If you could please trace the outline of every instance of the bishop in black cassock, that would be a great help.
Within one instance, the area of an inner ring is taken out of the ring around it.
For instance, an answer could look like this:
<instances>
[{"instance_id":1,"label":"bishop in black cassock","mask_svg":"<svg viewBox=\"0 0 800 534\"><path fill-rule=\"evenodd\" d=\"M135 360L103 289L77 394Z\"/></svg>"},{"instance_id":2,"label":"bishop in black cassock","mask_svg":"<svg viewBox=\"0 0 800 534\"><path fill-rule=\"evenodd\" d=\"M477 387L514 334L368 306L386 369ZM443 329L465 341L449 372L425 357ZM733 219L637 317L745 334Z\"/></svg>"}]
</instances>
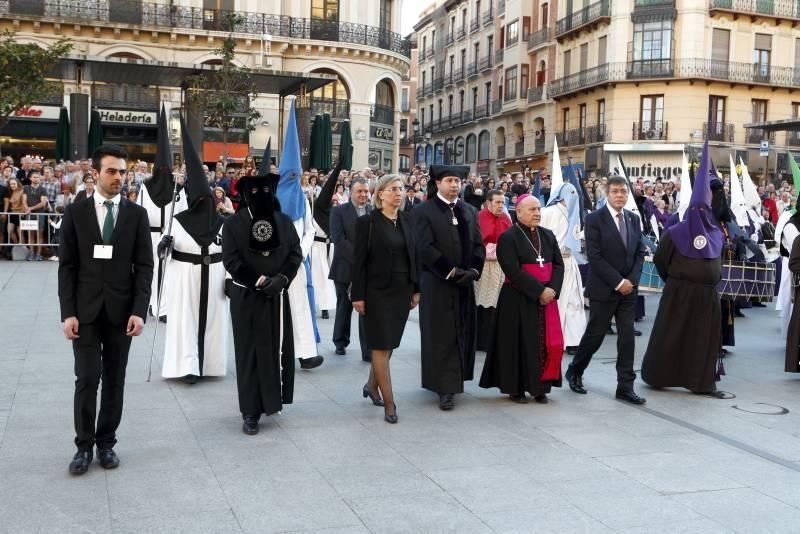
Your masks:
<instances>
[{"instance_id":1,"label":"bishop in black cassock","mask_svg":"<svg viewBox=\"0 0 800 534\"><path fill-rule=\"evenodd\" d=\"M273 174L243 178L236 184L240 194L245 197L248 206L226 220L223 230L223 264L232 277L229 296L233 329L239 403L244 422L243 430L247 435L257 434L260 414L271 415L281 410L283 404L291 404L293 399L294 371L294 350L291 314L288 297L285 290L295 276L302 261L302 254L299 238L290 218L279 211L274 195L279 177Z\"/></svg>"},{"instance_id":2,"label":"bishop in black cassock","mask_svg":"<svg viewBox=\"0 0 800 534\"><path fill-rule=\"evenodd\" d=\"M421 262L420 283L421 296L420 311L422 387L439 394L440 409L447 410L454 408L454 394L463 392L463 382L473 378L476 336L476 309L473 282L479 278L485 259L485 251L475 209L458 198L461 182L469 172L469 167L432 165L428 191L428 199L412 211L416 234L417 254Z\"/></svg>"},{"instance_id":3,"label":"bishop in black cassock","mask_svg":"<svg viewBox=\"0 0 800 534\"><path fill-rule=\"evenodd\" d=\"M518 199L516 210L518 221L501 235L497 247L497 259L506 277L497 305L492 338L479 384L484 388L498 387L500 391L509 395L514 402L527 403L526 392L534 396L536 402L545 403L552 386L561 387L561 362L564 346L557 301L564 277L564 265L556 237L552 231L539 226L541 206L538 199L529 195L524 195Z\"/></svg>"}]
</instances>

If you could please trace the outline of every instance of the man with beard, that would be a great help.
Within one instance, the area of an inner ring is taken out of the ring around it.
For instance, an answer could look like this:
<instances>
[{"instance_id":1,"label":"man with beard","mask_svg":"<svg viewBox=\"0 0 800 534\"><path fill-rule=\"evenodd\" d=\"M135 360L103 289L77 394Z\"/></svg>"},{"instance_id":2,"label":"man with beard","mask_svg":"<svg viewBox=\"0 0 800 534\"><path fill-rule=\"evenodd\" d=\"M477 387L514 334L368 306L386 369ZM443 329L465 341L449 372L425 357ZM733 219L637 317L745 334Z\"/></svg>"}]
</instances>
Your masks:
<instances>
[{"instance_id":1,"label":"man with beard","mask_svg":"<svg viewBox=\"0 0 800 534\"><path fill-rule=\"evenodd\" d=\"M172 227L172 235L166 234L158 246L159 258L167 258L165 276L167 280L164 290L167 295L169 322L167 326L162 371L163 378L183 378L186 383L194 384L200 376L225 376L227 365L229 312L224 290L226 274L222 261L221 230L224 219L216 210L212 192L184 121L181 120L182 135L187 176L186 185L190 207L175 216Z\"/></svg>"},{"instance_id":2,"label":"man with beard","mask_svg":"<svg viewBox=\"0 0 800 534\"><path fill-rule=\"evenodd\" d=\"M249 436L258 433L258 422L262 414L271 415L280 411L283 405L292 403L295 370L292 314L286 289L295 277L303 261L299 237L290 218L278 210L274 195L279 179L277 174L243 177L237 184L240 195L245 198L248 207L229 217L223 227L223 264L233 278L229 293L235 352L239 405L243 420L243 432Z\"/></svg>"},{"instance_id":3,"label":"man with beard","mask_svg":"<svg viewBox=\"0 0 800 534\"><path fill-rule=\"evenodd\" d=\"M521 196L517 204L517 223L501 235L497 247L497 259L506 277L499 299L490 349L487 354L480 382L482 388L498 387L501 392L508 394L513 402L527 403L526 391L533 396L536 402L545 403L552 386L561 387L561 362L564 346L556 300L562 285L564 267L556 238L552 231L539 226L541 205L537 198L527 194Z\"/></svg>"},{"instance_id":4,"label":"man with beard","mask_svg":"<svg viewBox=\"0 0 800 534\"><path fill-rule=\"evenodd\" d=\"M476 312L473 282L479 278L485 259L485 251L475 209L458 198L462 180L466 178L469 166L432 165L427 200L414 210L417 251L421 263L420 286L422 295L420 305L421 355L422 387L438 394L440 410L451 410L454 406L454 395L463 392L464 380L472 380L474 371Z\"/></svg>"}]
</instances>

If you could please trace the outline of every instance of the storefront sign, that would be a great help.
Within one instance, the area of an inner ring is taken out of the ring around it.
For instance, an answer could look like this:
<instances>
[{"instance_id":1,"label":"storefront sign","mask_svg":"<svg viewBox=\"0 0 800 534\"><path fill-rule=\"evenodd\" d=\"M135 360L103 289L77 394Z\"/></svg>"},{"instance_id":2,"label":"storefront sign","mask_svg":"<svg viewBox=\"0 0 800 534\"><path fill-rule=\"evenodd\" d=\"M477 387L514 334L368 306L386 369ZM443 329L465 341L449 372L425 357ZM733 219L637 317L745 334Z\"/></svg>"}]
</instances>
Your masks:
<instances>
[{"instance_id":1,"label":"storefront sign","mask_svg":"<svg viewBox=\"0 0 800 534\"><path fill-rule=\"evenodd\" d=\"M58 120L60 112L60 107L56 106L31 105L17 110L11 117L15 119L34 120Z\"/></svg>"},{"instance_id":2,"label":"storefront sign","mask_svg":"<svg viewBox=\"0 0 800 534\"><path fill-rule=\"evenodd\" d=\"M371 137L387 141L391 141L394 139L393 128L376 126L371 126L370 131Z\"/></svg>"},{"instance_id":3,"label":"storefront sign","mask_svg":"<svg viewBox=\"0 0 800 534\"><path fill-rule=\"evenodd\" d=\"M632 180L641 178L643 180L653 182L657 177L664 180L677 179L680 177L682 170L682 152L657 152L653 153L641 152L623 152L618 154L622 157L625 168L626 175ZM611 168L616 165L616 153L609 153Z\"/></svg>"},{"instance_id":4,"label":"storefront sign","mask_svg":"<svg viewBox=\"0 0 800 534\"><path fill-rule=\"evenodd\" d=\"M110 123L130 125L156 126L157 118L157 113L153 112L139 111L120 110L98 109L102 123Z\"/></svg>"}]
</instances>

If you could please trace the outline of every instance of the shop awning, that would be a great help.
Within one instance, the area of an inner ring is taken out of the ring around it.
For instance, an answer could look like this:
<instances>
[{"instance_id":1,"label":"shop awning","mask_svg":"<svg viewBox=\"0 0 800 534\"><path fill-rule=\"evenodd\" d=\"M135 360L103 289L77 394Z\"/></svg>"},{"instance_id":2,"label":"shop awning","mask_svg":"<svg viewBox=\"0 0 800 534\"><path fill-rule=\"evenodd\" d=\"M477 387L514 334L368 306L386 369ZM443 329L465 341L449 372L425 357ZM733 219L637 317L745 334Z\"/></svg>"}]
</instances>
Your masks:
<instances>
[{"instance_id":1,"label":"shop awning","mask_svg":"<svg viewBox=\"0 0 800 534\"><path fill-rule=\"evenodd\" d=\"M224 143L220 142L203 142L203 161L216 163L224 153L225 147ZM243 161L249 153L249 145L245 143L228 143L227 147L228 159L236 161Z\"/></svg>"},{"instance_id":2,"label":"shop awning","mask_svg":"<svg viewBox=\"0 0 800 534\"><path fill-rule=\"evenodd\" d=\"M66 80L75 80L80 68L82 81L169 87L181 87L188 78L194 76L210 76L222 67L214 65L142 60L125 58L111 58L82 55L71 55L62 59L50 75ZM298 93L302 88L310 92L336 80L336 75L315 73L311 74L260 69L251 69L252 78L258 92L265 94L276 94L282 97Z\"/></svg>"}]
</instances>

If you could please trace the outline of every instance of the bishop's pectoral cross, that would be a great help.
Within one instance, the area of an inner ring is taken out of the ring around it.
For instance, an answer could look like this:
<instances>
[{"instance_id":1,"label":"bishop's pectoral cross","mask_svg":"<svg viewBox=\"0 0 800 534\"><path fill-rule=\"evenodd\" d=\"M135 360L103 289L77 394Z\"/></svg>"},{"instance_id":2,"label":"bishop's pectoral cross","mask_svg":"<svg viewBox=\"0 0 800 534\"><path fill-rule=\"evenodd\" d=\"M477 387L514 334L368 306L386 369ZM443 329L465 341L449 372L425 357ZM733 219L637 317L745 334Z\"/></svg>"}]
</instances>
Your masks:
<instances>
[{"instance_id":1,"label":"bishop's pectoral cross","mask_svg":"<svg viewBox=\"0 0 800 534\"><path fill-rule=\"evenodd\" d=\"M543 265L545 261L543 257L542 257L540 253L536 259L536 262L538 262L540 267L543 267Z\"/></svg>"}]
</instances>

